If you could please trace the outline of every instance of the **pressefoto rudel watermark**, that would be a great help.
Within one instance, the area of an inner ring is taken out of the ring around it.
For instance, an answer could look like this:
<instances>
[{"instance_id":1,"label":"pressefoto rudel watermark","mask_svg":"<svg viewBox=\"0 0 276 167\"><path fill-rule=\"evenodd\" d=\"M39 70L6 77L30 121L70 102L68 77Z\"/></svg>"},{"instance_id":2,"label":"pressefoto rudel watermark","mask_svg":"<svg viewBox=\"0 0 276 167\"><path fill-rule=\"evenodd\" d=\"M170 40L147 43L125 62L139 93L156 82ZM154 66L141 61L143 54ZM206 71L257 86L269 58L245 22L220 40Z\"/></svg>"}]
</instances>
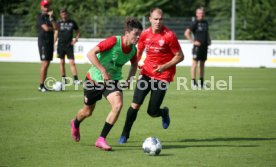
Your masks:
<instances>
[{"instance_id":1,"label":"pressefoto rudel watermark","mask_svg":"<svg viewBox=\"0 0 276 167\"><path fill-rule=\"evenodd\" d=\"M134 90L136 86L137 87L143 90L148 88L149 87L153 90L159 89L164 90L168 89L170 85L170 83L166 82L158 82L157 80L151 79L147 82L142 80L139 83L137 79L134 75L129 81L121 80L119 82L115 83L116 82L111 80L104 82L94 82L90 80L84 81L83 85L75 84L73 78L67 77L62 78L61 84L62 86L62 90L66 90L66 88L73 86L74 86L74 90L78 90L82 89L80 88L101 90L105 88L108 89L112 89L116 86L121 89L124 90L128 89L130 90ZM210 78L204 80L204 87L194 87L191 80L186 77L176 77L175 79L176 85L176 89L177 91L188 90L208 90L206 91L215 90L224 91L233 89L233 77L231 76L227 76L229 77L225 80L222 79L218 80L215 79L215 76L211 76ZM44 84L48 90L54 90L53 87L55 83L59 82L61 82L56 79L52 77L48 77L45 81Z\"/></svg>"},{"instance_id":2,"label":"pressefoto rudel watermark","mask_svg":"<svg viewBox=\"0 0 276 167\"><path fill-rule=\"evenodd\" d=\"M202 89L207 90L219 90L223 91L228 90L232 90L233 88L233 78L232 76L228 76L228 80L215 80L215 77L213 76L212 75L208 81L208 79L204 81L204 87L194 87L192 81L187 79L186 77L176 77L177 81L177 90L190 90L190 89L194 90L198 90Z\"/></svg>"}]
</instances>

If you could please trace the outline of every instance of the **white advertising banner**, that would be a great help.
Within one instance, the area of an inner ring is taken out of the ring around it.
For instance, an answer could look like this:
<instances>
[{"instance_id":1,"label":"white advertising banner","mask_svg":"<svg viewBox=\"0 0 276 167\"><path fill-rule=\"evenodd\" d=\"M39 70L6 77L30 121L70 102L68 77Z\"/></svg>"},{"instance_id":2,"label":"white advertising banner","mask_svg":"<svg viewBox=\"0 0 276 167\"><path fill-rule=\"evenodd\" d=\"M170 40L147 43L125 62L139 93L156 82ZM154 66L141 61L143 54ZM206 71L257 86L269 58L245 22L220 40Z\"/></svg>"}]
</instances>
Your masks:
<instances>
[{"instance_id":1,"label":"white advertising banner","mask_svg":"<svg viewBox=\"0 0 276 167\"><path fill-rule=\"evenodd\" d=\"M257 41L259 42L237 41L233 42L219 41L215 41L208 47L208 58L205 66L229 67L263 67L276 68L276 42L263 42ZM185 61L180 64L185 65L191 66L192 58L192 44L182 41L180 43L184 53L185 57Z\"/></svg>"},{"instance_id":2,"label":"white advertising banner","mask_svg":"<svg viewBox=\"0 0 276 167\"><path fill-rule=\"evenodd\" d=\"M0 38L0 61L5 62L40 62L40 59L38 47L37 38ZM78 63L88 63L89 61L86 56L89 50L97 44L100 40L101 39L97 39L93 40L80 40L74 47L75 62ZM57 57L56 48L55 46L55 48L53 62L58 64L59 60Z\"/></svg>"},{"instance_id":3,"label":"white advertising banner","mask_svg":"<svg viewBox=\"0 0 276 167\"><path fill-rule=\"evenodd\" d=\"M237 41L233 42L229 41L213 41L212 45L209 46L208 53L208 59L205 66L230 67L263 67L276 68L276 42L270 42L258 41L254 42L250 41ZM0 40L0 62L40 62L40 61L37 43L37 38L20 38L2 37ZM86 55L90 49L97 45L102 39L80 39L78 43L74 46L75 59L76 63L89 63ZM185 60L178 65L182 66L190 66L192 61L192 45L186 41L180 39L180 44L185 56ZM55 49L53 62L58 64L59 60Z\"/></svg>"}]
</instances>

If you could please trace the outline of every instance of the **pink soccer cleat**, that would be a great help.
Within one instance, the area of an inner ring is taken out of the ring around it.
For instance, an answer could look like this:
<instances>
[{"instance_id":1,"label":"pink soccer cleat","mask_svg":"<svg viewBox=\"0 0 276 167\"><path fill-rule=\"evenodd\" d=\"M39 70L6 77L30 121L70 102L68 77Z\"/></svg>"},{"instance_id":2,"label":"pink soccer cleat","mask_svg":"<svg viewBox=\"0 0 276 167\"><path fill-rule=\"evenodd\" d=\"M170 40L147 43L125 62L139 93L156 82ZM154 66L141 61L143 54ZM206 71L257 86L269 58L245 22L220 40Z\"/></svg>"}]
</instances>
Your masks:
<instances>
[{"instance_id":1,"label":"pink soccer cleat","mask_svg":"<svg viewBox=\"0 0 276 167\"><path fill-rule=\"evenodd\" d=\"M80 132L79 128L75 128L74 121L74 119L72 119L71 122L71 135L73 140L77 142L81 141L80 140Z\"/></svg>"},{"instance_id":2,"label":"pink soccer cleat","mask_svg":"<svg viewBox=\"0 0 276 167\"><path fill-rule=\"evenodd\" d=\"M96 142L95 145L96 147L102 149L106 151L111 151L112 149L112 147L108 145L105 139L106 138L100 137L99 137Z\"/></svg>"}]
</instances>

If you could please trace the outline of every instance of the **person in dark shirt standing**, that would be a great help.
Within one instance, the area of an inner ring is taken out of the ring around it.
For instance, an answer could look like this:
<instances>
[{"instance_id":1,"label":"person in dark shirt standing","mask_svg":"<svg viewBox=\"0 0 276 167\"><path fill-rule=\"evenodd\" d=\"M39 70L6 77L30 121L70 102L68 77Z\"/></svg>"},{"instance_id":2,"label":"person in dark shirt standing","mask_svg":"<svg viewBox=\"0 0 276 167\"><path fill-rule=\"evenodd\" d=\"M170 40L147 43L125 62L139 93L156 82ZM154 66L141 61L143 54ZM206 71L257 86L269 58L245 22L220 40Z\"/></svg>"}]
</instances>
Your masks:
<instances>
[{"instance_id":1,"label":"person in dark shirt standing","mask_svg":"<svg viewBox=\"0 0 276 167\"><path fill-rule=\"evenodd\" d=\"M211 43L211 41L208 30L208 22L204 19L205 15L205 12L203 7L201 7L196 9L196 20L192 22L192 24L186 29L184 34L186 38L192 42L193 46L192 55L193 53L193 60L191 68L191 70L192 86L195 88L199 87L204 88L204 74L205 62L207 59L207 55L208 47ZM196 70L198 63L199 61L199 69L200 81L199 79L200 84L198 86L196 79ZM193 37L192 39L192 35L193 33Z\"/></svg>"},{"instance_id":2,"label":"person in dark shirt standing","mask_svg":"<svg viewBox=\"0 0 276 167\"><path fill-rule=\"evenodd\" d=\"M37 17L36 25L38 34L38 45L41 62L40 75L40 85L38 89L39 91L44 92L48 90L44 85L44 82L47 76L47 71L51 61L53 57L54 45L54 32L56 28L56 24L55 19L53 15L53 11L50 11L50 2L47 0L42 0L40 4L41 6L41 12Z\"/></svg>"},{"instance_id":3,"label":"person in dark shirt standing","mask_svg":"<svg viewBox=\"0 0 276 167\"><path fill-rule=\"evenodd\" d=\"M70 19L69 16L68 12L66 8L61 8L60 13L61 20L57 22L58 30L55 34L55 42L58 39L57 53L59 58L60 58L60 71L64 82L65 80L66 75L65 68L65 54L69 60L69 61L71 72L74 78L74 84L77 85L81 83L78 79L77 69L75 64L74 55L74 45L78 40L79 36L80 38L80 33L79 28L77 24L74 20ZM75 30L76 34L75 38L73 38L73 34Z\"/></svg>"}]
</instances>

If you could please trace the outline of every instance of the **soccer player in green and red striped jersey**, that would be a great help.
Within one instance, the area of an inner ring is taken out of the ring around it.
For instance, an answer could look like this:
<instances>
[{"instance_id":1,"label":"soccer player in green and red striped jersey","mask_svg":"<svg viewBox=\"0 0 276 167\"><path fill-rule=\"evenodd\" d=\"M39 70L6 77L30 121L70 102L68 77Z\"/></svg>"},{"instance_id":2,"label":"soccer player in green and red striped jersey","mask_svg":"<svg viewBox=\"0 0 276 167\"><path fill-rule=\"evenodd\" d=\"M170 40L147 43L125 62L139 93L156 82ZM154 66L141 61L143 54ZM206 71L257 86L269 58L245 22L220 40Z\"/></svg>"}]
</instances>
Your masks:
<instances>
[{"instance_id":1,"label":"soccer player in green and red striped jersey","mask_svg":"<svg viewBox=\"0 0 276 167\"><path fill-rule=\"evenodd\" d=\"M122 107L123 101L122 87L121 87L119 82L122 78L122 66L130 60L131 66L127 80L130 81L130 78L135 75L137 67L136 49L136 45L143 29L141 23L137 20L133 18L127 18L125 25L125 32L124 36L112 36L99 43L96 47L89 51L88 56L89 60L91 61L92 65L88 72L87 71L86 78L84 84L84 106L77 114L76 118L71 121L71 132L73 140L78 142L80 139L80 132L79 128L80 124L83 120L91 115L95 107L97 101L101 99L103 94L111 106L111 110L108 115L101 133L99 137L96 141L95 146L101 149L108 151L112 149L106 141L106 137L118 118Z\"/></svg>"}]
</instances>

